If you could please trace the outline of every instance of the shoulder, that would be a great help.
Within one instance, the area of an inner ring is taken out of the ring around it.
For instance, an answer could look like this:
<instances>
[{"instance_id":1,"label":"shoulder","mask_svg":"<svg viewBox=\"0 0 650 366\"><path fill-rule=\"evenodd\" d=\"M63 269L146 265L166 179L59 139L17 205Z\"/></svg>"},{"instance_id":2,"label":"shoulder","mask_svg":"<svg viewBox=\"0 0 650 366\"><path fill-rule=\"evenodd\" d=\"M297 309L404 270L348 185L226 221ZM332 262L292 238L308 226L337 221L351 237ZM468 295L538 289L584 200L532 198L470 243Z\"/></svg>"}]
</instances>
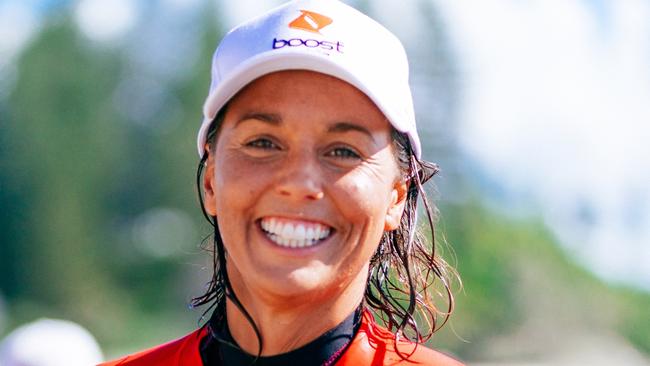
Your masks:
<instances>
[{"instance_id":1,"label":"shoulder","mask_svg":"<svg viewBox=\"0 0 650 366\"><path fill-rule=\"evenodd\" d=\"M131 355L125 356L116 360L100 364L99 366L143 366L147 365L170 366L183 366L202 365L199 349L200 341L205 334L205 330L202 328L191 333L181 338Z\"/></svg>"},{"instance_id":2,"label":"shoulder","mask_svg":"<svg viewBox=\"0 0 650 366\"><path fill-rule=\"evenodd\" d=\"M412 365L441 366L464 366L461 362L440 352L431 349L424 346L407 341L400 341L395 344L395 337L392 333L376 324L373 319L371 314L366 312L363 317L363 322L356 336L337 364L342 366L349 365L370 365L374 366L397 365L401 366Z\"/></svg>"}]
</instances>

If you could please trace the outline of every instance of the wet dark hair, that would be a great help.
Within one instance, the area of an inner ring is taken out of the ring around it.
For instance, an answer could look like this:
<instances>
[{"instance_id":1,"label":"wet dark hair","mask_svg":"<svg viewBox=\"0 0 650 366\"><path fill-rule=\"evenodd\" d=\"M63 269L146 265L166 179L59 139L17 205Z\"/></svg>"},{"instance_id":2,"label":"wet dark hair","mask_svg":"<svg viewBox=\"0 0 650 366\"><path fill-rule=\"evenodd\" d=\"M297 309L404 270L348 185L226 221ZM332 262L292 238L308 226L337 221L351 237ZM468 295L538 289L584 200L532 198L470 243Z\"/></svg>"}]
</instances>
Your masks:
<instances>
[{"instance_id":1,"label":"wet dark hair","mask_svg":"<svg viewBox=\"0 0 650 366\"><path fill-rule=\"evenodd\" d=\"M423 185L439 171L438 165L418 159L415 155L407 135L393 129L392 135L397 161L403 178L409 184L404 211L398 228L384 233L377 249L370 261L369 274L362 306L372 311L396 336L396 343L402 336L418 344L426 342L436 331L446 323L454 308L454 298L451 288L451 281L458 278L456 271L437 253L435 235L436 208L429 202ZM255 322L238 299L231 286L226 269L226 254L216 218L211 216L205 211L202 194L202 176L209 154L205 153L199 164L197 172L197 184L200 203L205 217L214 228L213 247L208 249L213 253L213 275L204 294L193 299L191 303L193 307L209 305L204 314L214 309L224 315L226 298L231 300L242 312L252 326L258 338L259 349L258 358L262 351L263 340ZM219 111L211 125L206 140L212 154L220 128L225 117L227 105ZM431 240L417 227L418 205L420 197L423 205ZM444 305L438 306L441 301Z\"/></svg>"}]
</instances>

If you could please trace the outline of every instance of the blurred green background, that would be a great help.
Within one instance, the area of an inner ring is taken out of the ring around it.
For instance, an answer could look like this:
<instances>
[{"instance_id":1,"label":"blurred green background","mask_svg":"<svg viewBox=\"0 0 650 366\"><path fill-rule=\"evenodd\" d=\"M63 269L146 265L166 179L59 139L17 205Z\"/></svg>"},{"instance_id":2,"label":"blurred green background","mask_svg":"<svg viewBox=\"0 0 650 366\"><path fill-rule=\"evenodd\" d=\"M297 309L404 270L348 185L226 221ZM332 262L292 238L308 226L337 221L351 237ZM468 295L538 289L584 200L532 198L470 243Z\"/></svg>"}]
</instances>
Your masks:
<instances>
[{"instance_id":1,"label":"blurred green background","mask_svg":"<svg viewBox=\"0 0 650 366\"><path fill-rule=\"evenodd\" d=\"M0 68L0 314L0 337L22 324L40 317L72 319L95 334L107 357L113 357L183 335L199 325L202 309L189 310L189 299L201 293L210 275L209 256L200 246L211 230L200 213L194 180L197 162L195 139L208 86L211 54L223 33L241 18L259 13L272 5L241 2L241 9L233 4L203 1L121 2L25 1L20 6L9 1L0 4L0 20L18 16L22 5L31 8L33 26L19 47L11 48L6 28ZM457 294L457 308L449 324L432 339L431 346L456 355L472 364L650 364L650 294L636 285L602 281L565 249L540 213L512 214L501 208L480 179L479 169L462 151L458 139L464 80L446 24L435 1L410 1L408 6L417 10L418 22L401 20L398 30L411 56L416 103L427 159L439 162L443 171L432 194L441 212L438 237L444 237L454 251L443 253L459 270L464 286ZM379 18L388 16L376 2L358 1L349 3ZM139 10L138 17L122 11L135 3ZM117 4L102 13L102 4Z\"/></svg>"}]
</instances>

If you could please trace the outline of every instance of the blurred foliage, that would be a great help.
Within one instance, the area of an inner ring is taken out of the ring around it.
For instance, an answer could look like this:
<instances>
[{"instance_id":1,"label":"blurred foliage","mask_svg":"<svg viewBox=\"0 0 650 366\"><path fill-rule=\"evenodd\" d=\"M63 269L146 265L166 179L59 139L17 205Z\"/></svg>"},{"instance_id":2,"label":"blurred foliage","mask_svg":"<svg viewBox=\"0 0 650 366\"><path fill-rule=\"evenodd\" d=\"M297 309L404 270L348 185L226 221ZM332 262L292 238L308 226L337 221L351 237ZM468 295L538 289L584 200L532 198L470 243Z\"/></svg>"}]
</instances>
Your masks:
<instances>
[{"instance_id":1,"label":"blurred foliage","mask_svg":"<svg viewBox=\"0 0 650 366\"><path fill-rule=\"evenodd\" d=\"M208 261L199 248L202 236L209 233L197 205L195 179L197 159L194 145L195 131L201 119L201 104L208 86L209 55L221 32L215 29L205 29L202 61L190 77L174 85L166 85L181 109L170 115L153 115L156 120L147 125L131 122L116 108L115 91L121 77L129 72L129 64L117 49L88 43L69 19L59 19L46 28L20 59L18 83L9 100L0 107L2 119L0 161L0 202L2 206L0 261L0 293L8 302L10 328L39 315L73 319L87 326L106 344L131 345L143 342L137 329L151 329L156 322L163 333L152 338L162 340L177 335L178 329L168 329L168 313L187 313L185 329L196 327L198 315L183 311L190 297L198 295L209 273L199 271ZM172 255L151 256L133 234L135 221L146 212L159 208L171 208L190 217L196 229ZM155 124L165 125L165 118L181 119L183 123L172 123L162 133Z\"/></svg>"},{"instance_id":2,"label":"blurred foliage","mask_svg":"<svg viewBox=\"0 0 650 366\"><path fill-rule=\"evenodd\" d=\"M618 292L626 305L620 310L623 314L621 322L617 326L618 330L623 334L635 345L646 353L650 355L650 310L650 297L647 292L642 292L630 289L619 289Z\"/></svg>"},{"instance_id":3,"label":"blurred foliage","mask_svg":"<svg viewBox=\"0 0 650 366\"><path fill-rule=\"evenodd\" d=\"M560 340L569 341L566 335L577 330L585 332L600 332L617 331L640 349L650 354L650 318L648 314L650 297L648 293L610 286L602 282L570 258L540 221L509 218L488 209L477 199L459 205L446 204L441 207L442 219L438 229L453 249L453 257L457 258L457 268L462 277L463 287L456 297L457 307L450 323L437 334L431 342L432 346L449 350L469 360L476 359L485 360L495 338L503 337L512 342L517 336L534 337L530 334L519 330L529 324L538 327L535 331L543 335L557 335ZM545 341L544 347L551 346L551 342Z\"/></svg>"},{"instance_id":4,"label":"blurred foliage","mask_svg":"<svg viewBox=\"0 0 650 366\"><path fill-rule=\"evenodd\" d=\"M91 45L81 36L68 18L50 23L20 59L18 84L8 100L0 103L0 292L8 304L9 319L8 330L34 318L44 316L71 319L89 328L98 338L109 355L127 352L179 336L197 326L202 312L186 310L190 297L199 295L208 277L208 255L200 250L201 240L211 231L201 216L196 197L195 178L195 135L200 119L201 105L207 91L210 55L222 32L211 19L202 19L202 29L200 61L185 79L165 84L166 92L178 102L173 113L152 113L149 121L132 122L116 106L116 91L122 78L132 72L127 58L116 48ZM466 359L480 359L493 338L510 334L529 320L542 315L561 320L570 319L604 329L615 329L643 350L650 352L649 294L608 287L575 264L555 244L555 240L539 222L517 220L489 211L478 198L458 203L442 203L438 238L443 236L453 250L444 253L445 257L455 259L465 287L457 295L457 309L450 323L431 340L434 347L451 351ZM166 226L192 229L179 238L178 247L160 253L141 241L152 235L154 239L167 236ZM153 234L134 235L137 226L152 218L163 219L161 228L153 224ZM189 217L190 224L178 218Z\"/></svg>"}]
</instances>

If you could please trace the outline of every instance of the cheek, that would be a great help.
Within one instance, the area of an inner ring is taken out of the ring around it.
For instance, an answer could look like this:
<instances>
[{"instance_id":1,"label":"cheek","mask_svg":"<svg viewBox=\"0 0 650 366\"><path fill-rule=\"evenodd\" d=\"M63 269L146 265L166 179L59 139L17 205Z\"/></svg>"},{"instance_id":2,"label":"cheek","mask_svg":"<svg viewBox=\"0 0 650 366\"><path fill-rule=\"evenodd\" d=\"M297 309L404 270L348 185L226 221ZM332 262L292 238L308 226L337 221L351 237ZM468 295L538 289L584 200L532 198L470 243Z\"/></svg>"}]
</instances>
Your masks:
<instances>
[{"instance_id":1,"label":"cheek","mask_svg":"<svg viewBox=\"0 0 650 366\"><path fill-rule=\"evenodd\" d=\"M241 164L227 154L223 154L221 159L217 159L216 163L217 169L215 177L215 197L217 212L228 212L228 215L237 213L239 209L243 209L255 201L252 199L260 189L261 180L255 178L259 176L259 171L255 169L251 172L250 166L245 164Z\"/></svg>"},{"instance_id":2,"label":"cheek","mask_svg":"<svg viewBox=\"0 0 650 366\"><path fill-rule=\"evenodd\" d=\"M383 183L379 183L374 177L370 177L360 174L354 175L350 174L338 180L334 186L335 192L332 193L346 219L352 222L358 222L362 221L366 224L372 227L383 227L383 219L385 216L387 208L387 203L390 199L390 191Z\"/></svg>"}]
</instances>

